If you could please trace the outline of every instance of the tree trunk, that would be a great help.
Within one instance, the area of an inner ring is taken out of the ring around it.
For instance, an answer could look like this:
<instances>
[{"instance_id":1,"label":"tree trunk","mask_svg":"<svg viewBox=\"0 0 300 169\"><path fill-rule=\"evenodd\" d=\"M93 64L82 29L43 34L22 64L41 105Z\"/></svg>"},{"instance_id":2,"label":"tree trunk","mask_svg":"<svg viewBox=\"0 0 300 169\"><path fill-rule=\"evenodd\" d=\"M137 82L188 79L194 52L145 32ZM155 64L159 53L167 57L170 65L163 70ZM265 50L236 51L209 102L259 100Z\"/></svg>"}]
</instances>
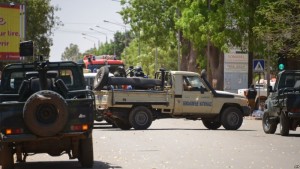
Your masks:
<instances>
[{"instance_id":1,"label":"tree trunk","mask_svg":"<svg viewBox=\"0 0 300 169\"><path fill-rule=\"evenodd\" d=\"M180 70L184 71L188 71L197 72L199 73L199 70L197 68L197 64L196 59L198 54L197 50L193 47L193 43L191 41L187 40L182 37L181 36L182 52L181 65Z\"/></svg>"},{"instance_id":2,"label":"tree trunk","mask_svg":"<svg viewBox=\"0 0 300 169\"><path fill-rule=\"evenodd\" d=\"M255 40L253 30L254 25L255 27L255 12L260 3L260 0L251 0L247 2L249 7L249 17L248 34L248 49L249 53L248 58L248 65L249 63L248 70L248 85L249 87L252 83L253 79L253 62L254 54Z\"/></svg>"},{"instance_id":3,"label":"tree trunk","mask_svg":"<svg viewBox=\"0 0 300 169\"><path fill-rule=\"evenodd\" d=\"M224 53L214 46L212 45L210 45L209 50L208 52L208 48L206 48L207 50L208 62L210 70L209 73L210 71L209 79L208 79L211 84L213 87L214 88L219 90L223 90L224 78ZM209 57L208 55L209 53Z\"/></svg>"}]
</instances>

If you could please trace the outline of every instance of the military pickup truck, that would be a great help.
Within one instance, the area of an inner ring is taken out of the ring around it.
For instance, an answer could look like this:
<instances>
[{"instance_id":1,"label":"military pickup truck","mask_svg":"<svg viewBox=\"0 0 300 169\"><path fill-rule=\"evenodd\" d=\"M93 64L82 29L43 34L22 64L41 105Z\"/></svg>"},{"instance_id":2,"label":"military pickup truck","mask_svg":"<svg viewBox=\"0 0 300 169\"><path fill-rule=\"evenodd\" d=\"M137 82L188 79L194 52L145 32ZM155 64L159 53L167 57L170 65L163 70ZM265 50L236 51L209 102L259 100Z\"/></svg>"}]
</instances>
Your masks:
<instances>
[{"instance_id":1,"label":"military pickup truck","mask_svg":"<svg viewBox=\"0 0 300 169\"><path fill-rule=\"evenodd\" d=\"M107 67L103 67L98 72L96 76L94 86L96 101L96 107L97 111L102 113L105 118L110 118L120 129L127 130L133 127L135 130L142 130L146 129L151 125L153 120L163 118L185 118L191 120L202 120L204 126L210 129L217 129L222 126L228 130L235 130L239 129L243 121L243 116L249 115L250 109L248 106L247 99L243 96L227 92L214 90L206 79L204 72L201 77L198 73L183 71L166 71L162 69L156 73L154 79L140 78L134 77L130 78L116 77L108 77L108 71Z\"/></svg>"},{"instance_id":2,"label":"military pickup truck","mask_svg":"<svg viewBox=\"0 0 300 169\"><path fill-rule=\"evenodd\" d=\"M42 153L47 153L52 156L59 156L63 154L68 154L70 159L77 158L83 167L92 167L94 162L93 155L93 143L92 138L93 118L93 114L95 110L95 96L91 90L85 90L86 86L84 80L82 67L73 62L59 62L37 61L33 63L16 63L7 65L2 71L0 91L0 168L5 169L9 169L14 168L14 162L25 162L27 156Z\"/></svg>"},{"instance_id":3,"label":"military pickup truck","mask_svg":"<svg viewBox=\"0 0 300 169\"><path fill-rule=\"evenodd\" d=\"M278 73L278 74L274 88L270 87L269 89L270 93L265 103L265 109L262 121L263 129L265 133L270 134L274 134L276 131L278 123L280 124L280 133L283 137L289 135L289 130L296 130L296 128L300 126L300 70L286 70Z\"/></svg>"}]
</instances>

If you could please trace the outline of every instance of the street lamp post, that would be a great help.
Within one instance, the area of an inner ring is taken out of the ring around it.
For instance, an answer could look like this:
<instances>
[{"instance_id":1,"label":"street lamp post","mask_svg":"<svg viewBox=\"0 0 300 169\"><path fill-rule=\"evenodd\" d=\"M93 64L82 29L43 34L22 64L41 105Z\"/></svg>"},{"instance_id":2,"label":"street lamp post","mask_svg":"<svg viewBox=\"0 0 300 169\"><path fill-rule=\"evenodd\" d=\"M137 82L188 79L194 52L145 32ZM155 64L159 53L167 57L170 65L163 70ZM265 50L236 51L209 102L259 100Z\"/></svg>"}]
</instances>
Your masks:
<instances>
[{"instance_id":1,"label":"street lamp post","mask_svg":"<svg viewBox=\"0 0 300 169\"><path fill-rule=\"evenodd\" d=\"M101 27L97 25L96 26L96 27L110 32L115 33L115 31L110 30L106 28Z\"/></svg>"},{"instance_id":2,"label":"street lamp post","mask_svg":"<svg viewBox=\"0 0 300 169\"><path fill-rule=\"evenodd\" d=\"M107 42L107 34L96 30L92 28L89 29L92 30L98 33L102 34L106 36L106 44Z\"/></svg>"},{"instance_id":3,"label":"street lamp post","mask_svg":"<svg viewBox=\"0 0 300 169\"><path fill-rule=\"evenodd\" d=\"M116 50L115 49L116 45L115 32L115 31L110 30L106 28L101 27L97 25L95 26L98 28L103 29L110 32L115 33L113 34L114 38L114 46L113 44L114 50L113 48L114 52L114 57L116 57Z\"/></svg>"},{"instance_id":4,"label":"street lamp post","mask_svg":"<svg viewBox=\"0 0 300 169\"><path fill-rule=\"evenodd\" d=\"M98 40L98 46L100 46L100 39L94 36L86 34L87 33L82 33L83 36L86 36L94 38Z\"/></svg>"},{"instance_id":5,"label":"street lamp post","mask_svg":"<svg viewBox=\"0 0 300 169\"><path fill-rule=\"evenodd\" d=\"M92 40L84 36L83 37L83 38L91 42L93 42L94 46L94 50L96 48L95 41Z\"/></svg>"},{"instance_id":6,"label":"street lamp post","mask_svg":"<svg viewBox=\"0 0 300 169\"><path fill-rule=\"evenodd\" d=\"M118 23L112 22L105 20L104 21L104 22L112 24L119 26L124 27L125 33L125 49L127 45L127 40L126 29L126 25L125 25ZM126 51L124 48L124 54L126 57Z\"/></svg>"}]
</instances>

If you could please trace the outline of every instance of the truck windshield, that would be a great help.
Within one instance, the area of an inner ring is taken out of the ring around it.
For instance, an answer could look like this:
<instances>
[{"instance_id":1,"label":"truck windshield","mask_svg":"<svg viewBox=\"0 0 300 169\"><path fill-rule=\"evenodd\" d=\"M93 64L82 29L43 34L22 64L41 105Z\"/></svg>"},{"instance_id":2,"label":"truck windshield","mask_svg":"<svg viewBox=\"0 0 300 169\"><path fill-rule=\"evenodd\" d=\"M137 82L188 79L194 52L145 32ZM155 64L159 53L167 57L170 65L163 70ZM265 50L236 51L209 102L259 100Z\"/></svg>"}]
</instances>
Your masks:
<instances>
[{"instance_id":1,"label":"truck windshield","mask_svg":"<svg viewBox=\"0 0 300 169\"><path fill-rule=\"evenodd\" d=\"M300 80L300 73L283 73L280 78L279 82L278 83L278 89L289 87L294 87L294 86L296 82L296 81Z\"/></svg>"}]
</instances>

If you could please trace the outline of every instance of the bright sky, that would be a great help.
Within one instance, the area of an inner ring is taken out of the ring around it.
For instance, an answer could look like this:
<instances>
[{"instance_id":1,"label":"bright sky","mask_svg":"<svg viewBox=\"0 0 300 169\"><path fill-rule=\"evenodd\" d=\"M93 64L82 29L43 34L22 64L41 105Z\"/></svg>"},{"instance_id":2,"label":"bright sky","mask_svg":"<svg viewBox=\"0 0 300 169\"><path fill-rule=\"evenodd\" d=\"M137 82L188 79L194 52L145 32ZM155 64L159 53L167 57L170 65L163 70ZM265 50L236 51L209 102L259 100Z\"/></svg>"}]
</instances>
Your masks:
<instances>
[{"instance_id":1,"label":"bright sky","mask_svg":"<svg viewBox=\"0 0 300 169\"><path fill-rule=\"evenodd\" d=\"M50 61L59 61L63 52L67 46L68 48L71 43L78 45L81 53L91 48L95 45L98 46L98 42L103 43L106 41L106 37L107 35L108 42L113 39L113 35L115 31L124 31L124 27L109 23L103 22L106 20L113 23L122 24L123 22L121 17L118 13L121 9L120 1L114 0L51 0L51 5L58 6L62 9L54 14L59 17L61 22L65 25L54 30L53 45L50 52ZM90 28L95 29L90 31ZM85 37L82 33L86 34ZM101 28L95 27L100 26Z\"/></svg>"}]
</instances>

